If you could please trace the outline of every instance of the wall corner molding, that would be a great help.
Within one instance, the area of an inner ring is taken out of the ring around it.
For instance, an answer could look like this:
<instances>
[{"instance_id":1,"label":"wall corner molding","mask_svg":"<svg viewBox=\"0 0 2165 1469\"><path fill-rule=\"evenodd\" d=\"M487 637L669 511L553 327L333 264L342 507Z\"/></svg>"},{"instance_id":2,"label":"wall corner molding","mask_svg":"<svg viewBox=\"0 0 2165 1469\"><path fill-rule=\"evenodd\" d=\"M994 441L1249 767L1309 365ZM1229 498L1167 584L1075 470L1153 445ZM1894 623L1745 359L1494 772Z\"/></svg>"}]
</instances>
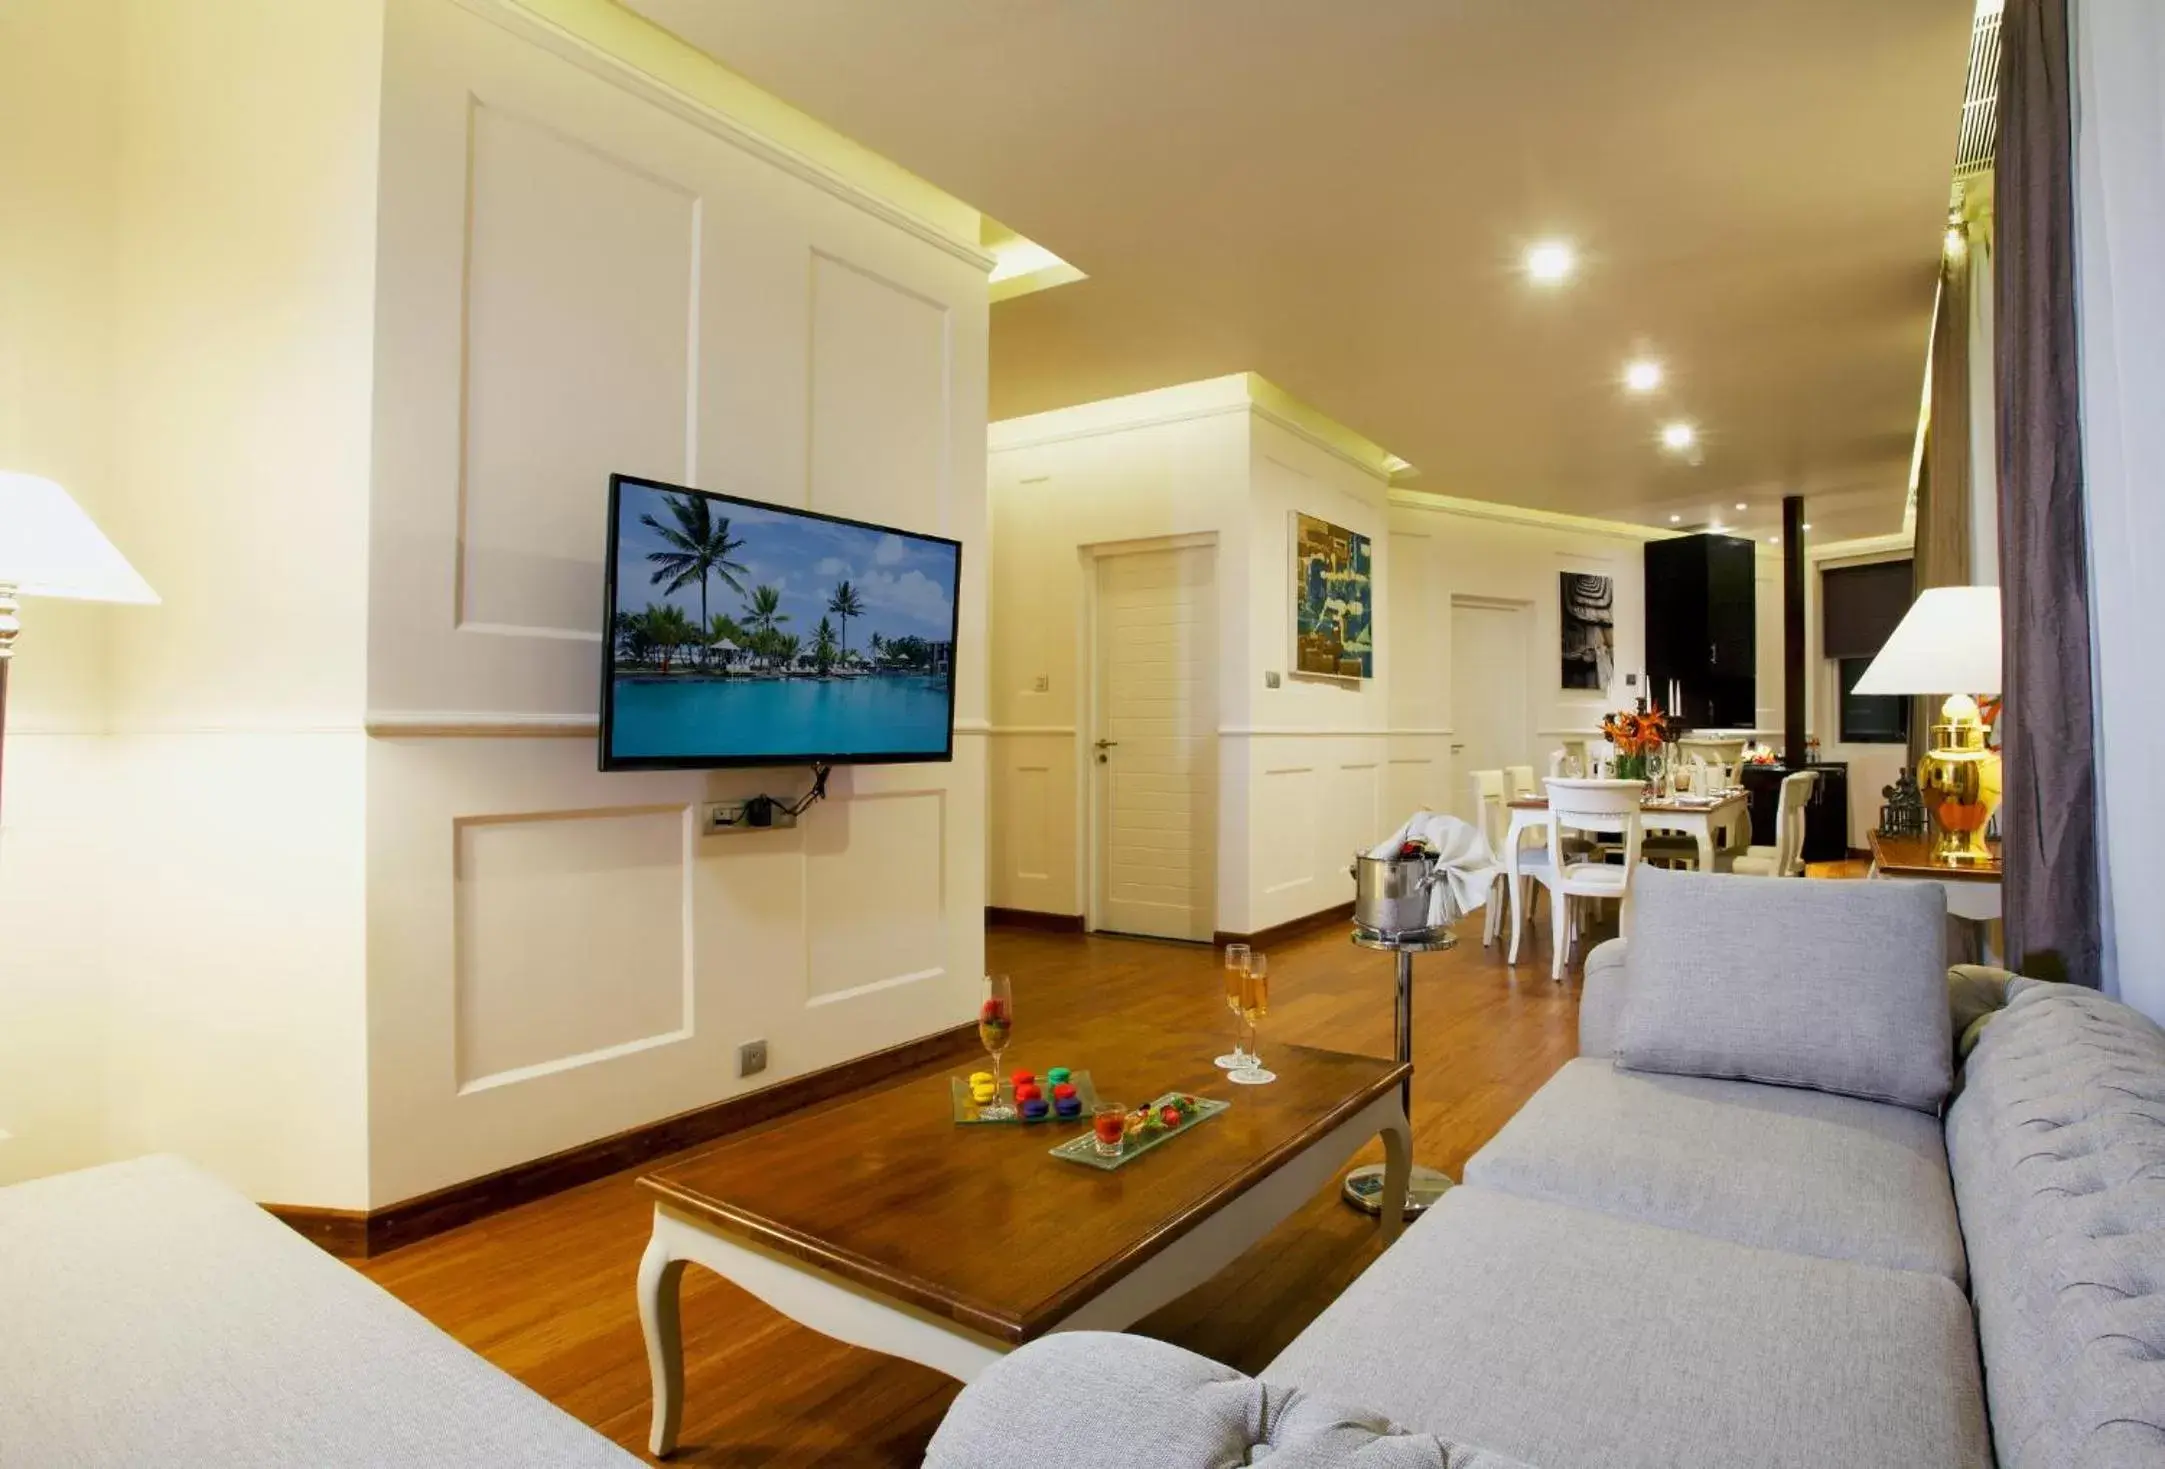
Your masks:
<instances>
[{"instance_id":1,"label":"wall corner molding","mask_svg":"<svg viewBox=\"0 0 2165 1469\"><path fill-rule=\"evenodd\" d=\"M592 75L641 97L687 122L988 274L995 262L991 253L949 234L927 220L677 88L513 0L451 0L466 11L581 68Z\"/></svg>"}]
</instances>

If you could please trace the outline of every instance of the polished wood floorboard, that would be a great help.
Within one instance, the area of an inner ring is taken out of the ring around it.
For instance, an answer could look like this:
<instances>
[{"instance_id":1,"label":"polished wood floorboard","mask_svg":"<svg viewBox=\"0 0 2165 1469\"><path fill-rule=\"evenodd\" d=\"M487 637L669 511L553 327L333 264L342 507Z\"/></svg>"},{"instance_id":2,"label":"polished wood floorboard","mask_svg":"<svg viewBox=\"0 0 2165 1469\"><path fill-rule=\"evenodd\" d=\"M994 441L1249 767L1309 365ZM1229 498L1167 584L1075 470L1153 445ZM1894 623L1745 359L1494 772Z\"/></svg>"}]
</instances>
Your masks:
<instances>
[{"instance_id":1,"label":"polished wood floorboard","mask_svg":"<svg viewBox=\"0 0 2165 1469\"><path fill-rule=\"evenodd\" d=\"M632 1288L651 1210L632 1180L662 1159L356 1264L452 1335L630 1450L643 1451L648 1421L648 1376ZM875 1466L916 1464L957 1386L931 1370L841 1345L794 1325L736 1287L694 1267L684 1277L686 1400L679 1464ZM1457 950L1416 957L1415 1158L1454 1173L1575 1050L1579 976L1551 982L1545 924L1527 940L1516 970L1481 945L1478 917L1462 927ZM1258 1371L1376 1257L1375 1224L1324 1193L1221 1274L1135 1328L1242 1369ZM997 928L989 933L988 962L1015 978L1018 1047L1037 1026L1061 1025L1103 1011L1155 1014L1213 1055L1230 1041L1216 952L1197 946ZM1265 1059L1274 1040L1386 1056L1392 1047L1392 956L1354 948L1335 926L1272 947L1274 1012L1262 1031ZM1000 1270L1002 1242L992 1235L955 1243Z\"/></svg>"}]
</instances>

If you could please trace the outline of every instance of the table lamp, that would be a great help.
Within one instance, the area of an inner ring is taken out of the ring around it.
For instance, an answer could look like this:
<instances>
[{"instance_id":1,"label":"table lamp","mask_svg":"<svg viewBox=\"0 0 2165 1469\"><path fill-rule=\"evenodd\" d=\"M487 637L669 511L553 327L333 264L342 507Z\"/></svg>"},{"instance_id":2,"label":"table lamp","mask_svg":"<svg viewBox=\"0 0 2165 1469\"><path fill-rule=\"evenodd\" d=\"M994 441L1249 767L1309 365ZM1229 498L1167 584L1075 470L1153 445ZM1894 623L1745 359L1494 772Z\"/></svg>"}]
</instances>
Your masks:
<instances>
[{"instance_id":1,"label":"table lamp","mask_svg":"<svg viewBox=\"0 0 2165 1469\"><path fill-rule=\"evenodd\" d=\"M157 603L159 597L58 484L36 476L0 471L0 741L4 741L7 681L18 624L17 597L48 597L126 603Z\"/></svg>"},{"instance_id":2,"label":"table lamp","mask_svg":"<svg viewBox=\"0 0 2165 1469\"><path fill-rule=\"evenodd\" d=\"M1958 866L1990 864L1994 859L1984 840L1985 830L2002 797L2000 753L1988 746L1975 695L2000 693L2002 677L2001 597L1996 585L1929 588L1919 596L1856 685L1855 693L1870 695L1913 695L1948 694L1916 773L1930 823L1933 861Z\"/></svg>"}]
</instances>

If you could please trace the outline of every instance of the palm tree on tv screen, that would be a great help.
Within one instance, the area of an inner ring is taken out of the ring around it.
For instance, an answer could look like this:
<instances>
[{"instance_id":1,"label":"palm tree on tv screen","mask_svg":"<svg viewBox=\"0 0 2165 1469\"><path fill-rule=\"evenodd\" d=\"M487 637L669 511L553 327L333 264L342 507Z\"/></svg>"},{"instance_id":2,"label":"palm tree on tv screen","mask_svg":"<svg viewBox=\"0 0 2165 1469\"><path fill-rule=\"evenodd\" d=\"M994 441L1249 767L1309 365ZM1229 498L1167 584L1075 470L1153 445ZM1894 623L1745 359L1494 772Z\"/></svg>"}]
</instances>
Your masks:
<instances>
[{"instance_id":1,"label":"palm tree on tv screen","mask_svg":"<svg viewBox=\"0 0 2165 1469\"><path fill-rule=\"evenodd\" d=\"M668 675L675 650L684 646L699 644L703 641L698 630L683 610L671 604L651 604L639 617L645 635L649 643L659 654L662 674Z\"/></svg>"},{"instance_id":2,"label":"palm tree on tv screen","mask_svg":"<svg viewBox=\"0 0 2165 1469\"><path fill-rule=\"evenodd\" d=\"M876 631L870 636L869 645L872 661L876 665L884 661L888 654L888 641L881 632Z\"/></svg>"},{"instance_id":3,"label":"palm tree on tv screen","mask_svg":"<svg viewBox=\"0 0 2165 1469\"><path fill-rule=\"evenodd\" d=\"M817 671L823 675L831 670L837 658L839 646L834 627L826 617L822 617L814 632L812 651Z\"/></svg>"},{"instance_id":4,"label":"palm tree on tv screen","mask_svg":"<svg viewBox=\"0 0 2165 1469\"><path fill-rule=\"evenodd\" d=\"M765 583L753 588L743 609L743 626L756 632L779 632L779 624L790 621L789 615L780 611L781 595L776 587Z\"/></svg>"},{"instance_id":5,"label":"palm tree on tv screen","mask_svg":"<svg viewBox=\"0 0 2165 1469\"><path fill-rule=\"evenodd\" d=\"M741 596L745 590L737 579L747 568L729 558L746 543L744 539L730 536L730 519L712 515L712 502L700 495L678 494L663 496L676 525L665 525L650 513L640 515L640 522L660 536L669 549L649 552L647 558L656 568L649 581L671 593L697 582L700 594L700 627L709 624L708 581L715 576Z\"/></svg>"},{"instance_id":6,"label":"palm tree on tv screen","mask_svg":"<svg viewBox=\"0 0 2165 1469\"><path fill-rule=\"evenodd\" d=\"M846 578L836 585L825 609L840 621L840 649L845 655L848 650L847 632L850 619L864 615L864 605L858 592Z\"/></svg>"}]
</instances>

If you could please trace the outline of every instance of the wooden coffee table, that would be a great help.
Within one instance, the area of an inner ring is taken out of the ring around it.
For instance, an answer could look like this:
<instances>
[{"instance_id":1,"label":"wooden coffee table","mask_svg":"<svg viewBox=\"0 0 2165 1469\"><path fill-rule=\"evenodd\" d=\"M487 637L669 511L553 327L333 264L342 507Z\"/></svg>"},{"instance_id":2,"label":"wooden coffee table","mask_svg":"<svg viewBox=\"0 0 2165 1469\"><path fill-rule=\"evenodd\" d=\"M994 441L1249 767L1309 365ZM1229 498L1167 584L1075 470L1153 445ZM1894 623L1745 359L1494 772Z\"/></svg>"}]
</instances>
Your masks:
<instances>
[{"instance_id":1,"label":"wooden coffee table","mask_svg":"<svg viewBox=\"0 0 2165 1469\"><path fill-rule=\"evenodd\" d=\"M1372 1136L1383 1136L1389 1172L1383 1197L1404 1199L1411 1147L1398 1085L1408 1068L1394 1061L1291 1046L1270 1047L1273 1085L1233 1086L1209 1063L1207 1037L1182 1036L1106 1054L1056 1041L1019 1048L1020 1064L1087 1066L1100 1096L1134 1106L1172 1089L1231 1101L1231 1109L1111 1173L1050 1157L1047 1149L1088 1129L1073 1123L1007 1126L953 1124L947 1074L922 1077L781 1122L639 1179L655 1199L653 1233L639 1269L638 1294L653 1381L652 1452L671 1453L680 1423L683 1383L678 1297L683 1265L698 1262L822 1335L931 1366L965 1382L1011 1349L1052 1331L1123 1328L1210 1278L1319 1192ZM1387 1207L1379 1223L1386 1243L1400 1230L1400 1210Z\"/></svg>"}]
</instances>

